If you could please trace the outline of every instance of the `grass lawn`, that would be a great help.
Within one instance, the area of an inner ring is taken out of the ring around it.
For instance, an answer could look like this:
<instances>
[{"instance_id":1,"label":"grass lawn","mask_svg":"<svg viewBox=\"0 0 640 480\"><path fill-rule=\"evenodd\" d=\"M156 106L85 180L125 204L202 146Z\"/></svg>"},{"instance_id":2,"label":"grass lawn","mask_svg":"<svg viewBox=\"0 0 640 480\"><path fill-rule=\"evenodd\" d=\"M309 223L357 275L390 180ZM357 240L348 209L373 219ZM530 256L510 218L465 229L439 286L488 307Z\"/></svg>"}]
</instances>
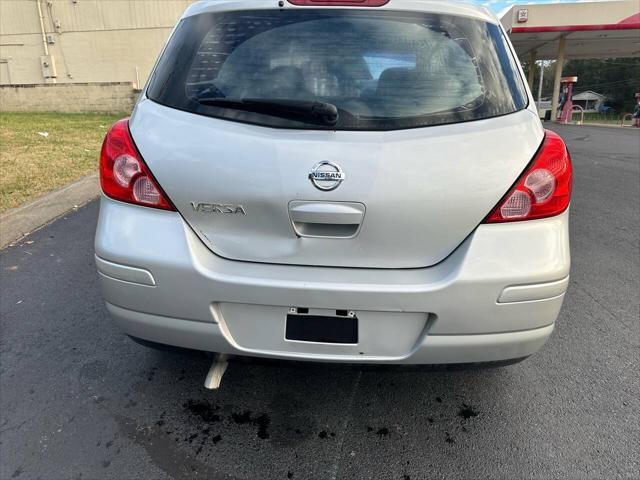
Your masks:
<instances>
[{"instance_id":1,"label":"grass lawn","mask_svg":"<svg viewBox=\"0 0 640 480\"><path fill-rule=\"evenodd\" d=\"M127 115L41 113L0 113L0 212L6 211L38 196L67 184L97 170L101 144L106 131L114 121ZM48 136L41 135L37 132L47 132Z\"/></svg>"},{"instance_id":2,"label":"grass lawn","mask_svg":"<svg viewBox=\"0 0 640 480\"><path fill-rule=\"evenodd\" d=\"M584 113L584 124L593 123L600 124L621 125L622 115L618 114L611 114L589 113ZM577 121L580 117L580 113L574 113L573 120ZM628 126L631 122L631 119L627 119L626 123Z\"/></svg>"}]
</instances>

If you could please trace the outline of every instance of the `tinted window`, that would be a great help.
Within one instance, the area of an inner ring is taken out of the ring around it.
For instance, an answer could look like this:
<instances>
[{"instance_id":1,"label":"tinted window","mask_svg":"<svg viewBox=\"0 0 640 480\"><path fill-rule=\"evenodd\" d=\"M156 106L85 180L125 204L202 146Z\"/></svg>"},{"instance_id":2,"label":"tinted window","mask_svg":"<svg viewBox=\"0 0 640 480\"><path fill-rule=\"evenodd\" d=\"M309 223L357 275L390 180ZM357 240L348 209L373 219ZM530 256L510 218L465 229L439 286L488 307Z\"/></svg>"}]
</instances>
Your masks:
<instances>
[{"instance_id":1,"label":"tinted window","mask_svg":"<svg viewBox=\"0 0 640 480\"><path fill-rule=\"evenodd\" d=\"M306 10L272 10L207 13L184 19L178 27L156 69L148 94L151 99L167 106L199 114L274 127L352 130L382 130L408 128L481 119L510 113L526 107L526 94L499 27L474 19L422 13L322 9ZM329 102L339 109L338 125L329 127L294 119L201 104L198 100L204 97L219 97L229 99L279 99Z\"/></svg>"}]
</instances>

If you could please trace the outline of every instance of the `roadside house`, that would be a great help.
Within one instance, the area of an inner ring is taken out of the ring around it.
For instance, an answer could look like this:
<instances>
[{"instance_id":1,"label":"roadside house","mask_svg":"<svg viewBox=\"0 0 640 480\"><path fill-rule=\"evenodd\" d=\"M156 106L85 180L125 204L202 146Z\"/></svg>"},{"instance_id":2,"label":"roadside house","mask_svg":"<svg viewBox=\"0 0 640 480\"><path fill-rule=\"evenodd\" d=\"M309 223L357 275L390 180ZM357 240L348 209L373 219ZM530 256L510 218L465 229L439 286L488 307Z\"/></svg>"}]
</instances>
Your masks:
<instances>
[{"instance_id":1,"label":"roadside house","mask_svg":"<svg viewBox=\"0 0 640 480\"><path fill-rule=\"evenodd\" d=\"M583 108L585 112L598 112L604 104L606 100L606 96L589 90L573 95L572 100L574 105L578 105Z\"/></svg>"}]
</instances>

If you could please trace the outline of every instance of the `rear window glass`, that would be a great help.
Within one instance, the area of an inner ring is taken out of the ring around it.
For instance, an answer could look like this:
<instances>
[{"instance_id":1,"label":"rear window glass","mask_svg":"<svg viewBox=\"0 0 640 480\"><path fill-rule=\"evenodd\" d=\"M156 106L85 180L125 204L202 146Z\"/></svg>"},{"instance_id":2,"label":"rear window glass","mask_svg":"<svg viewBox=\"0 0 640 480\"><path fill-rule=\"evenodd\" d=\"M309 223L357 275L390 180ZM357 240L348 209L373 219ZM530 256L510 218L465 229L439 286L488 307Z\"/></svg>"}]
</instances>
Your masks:
<instances>
[{"instance_id":1,"label":"rear window glass","mask_svg":"<svg viewBox=\"0 0 640 480\"><path fill-rule=\"evenodd\" d=\"M349 130L391 130L476 120L512 113L525 107L527 100L521 79L498 26L470 18L414 12L368 11L344 9L291 9L205 13L184 19L178 26L156 68L148 90L148 97L163 105L202 115L274 127ZM323 125L298 115L273 115L264 105L259 109L234 108L232 103L249 100L261 101L322 102L336 106L338 114L337 124ZM226 99L229 103L205 104L202 99Z\"/></svg>"}]
</instances>

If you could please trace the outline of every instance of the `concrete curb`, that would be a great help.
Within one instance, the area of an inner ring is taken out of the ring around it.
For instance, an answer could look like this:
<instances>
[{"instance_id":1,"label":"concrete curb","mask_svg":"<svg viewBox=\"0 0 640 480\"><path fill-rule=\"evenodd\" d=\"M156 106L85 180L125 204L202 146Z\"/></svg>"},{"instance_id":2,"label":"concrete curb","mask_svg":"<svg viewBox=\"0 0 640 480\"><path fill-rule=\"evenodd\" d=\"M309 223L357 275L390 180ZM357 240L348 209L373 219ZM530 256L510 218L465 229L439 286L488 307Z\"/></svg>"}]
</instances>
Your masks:
<instances>
[{"instance_id":1,"label":"concrete curb","mask_svg":"<svg viewBox=\"0 0 640 480\"><path fill-rule=\"evenodd\" d=\"M73 183L45 195L20 207L10 210L0 215L0 250L28 234L49 223L74 208L85 204L99 195L100 191L98 173L93 173Z\"/></svg>"},{"instance_id":2,"label":"concrete curb","mask_svg":"<svg viewBox=\"0 0 640 480\"><path fill-rule=\"evenodd\" d=\"M614 128L623 129L634 128L633 125L624 125L614 124L594 123L585 122L581 125L584 126L588 126L601 127Z\"/></svg>"},{"instance_id":3,"label":"concrete curb","mask_svg":"<svg viewBox=\"0 0 640 480\"><path fill-rule=\"evenodd\" d=\"M634 128L633 125L626 125L622 126L618 124L591 123L587 122L580 124L573 122L568 123L564 124L557 122L545 121L547 122L543 122L543 125L567 125L572 126L603 127L607 128L626 129Z\"/></svg>"}]
</instances>

